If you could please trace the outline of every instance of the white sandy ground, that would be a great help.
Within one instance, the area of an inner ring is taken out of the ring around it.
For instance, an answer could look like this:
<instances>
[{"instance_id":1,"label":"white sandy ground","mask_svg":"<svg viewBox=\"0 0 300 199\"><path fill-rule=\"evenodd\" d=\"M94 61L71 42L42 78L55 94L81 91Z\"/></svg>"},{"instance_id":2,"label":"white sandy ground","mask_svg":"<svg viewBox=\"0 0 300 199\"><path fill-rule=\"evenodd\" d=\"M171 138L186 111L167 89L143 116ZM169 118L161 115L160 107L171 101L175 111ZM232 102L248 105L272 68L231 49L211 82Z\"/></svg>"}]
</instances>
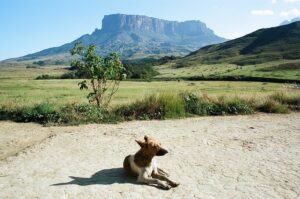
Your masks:
<instances>
[{"instance_id":1,"label":"white sandy ground","mask_svg":"<svg viewBox=\"0 0 300 199\"><path fill-rule=\"evenodd\" d=\"M34 124L18 124L10 122L0 122L0 147L3 159L0 163L0 198L100 198L173 198L218 198L222 199L229 198L284 198L289 199L300 198L300 113L293 113L286 115L268 115L262 114L247 116L210 117L163 121L128 122L115 125L100 125L96 124L73 127L44 127ZM151 186L136 184L135 180L125 176L121 167L125 155L138 151L138 146L133 140L137 138L142 138L145 134L155 137L160 140L165 148L169 149L169 153L165 156L158 158L158 163L162 168L170 173L172 179L181 183L179 187L167 191ZM13 156L4 158L32 144L34 145Z\"/></svg>"}]
</instances>

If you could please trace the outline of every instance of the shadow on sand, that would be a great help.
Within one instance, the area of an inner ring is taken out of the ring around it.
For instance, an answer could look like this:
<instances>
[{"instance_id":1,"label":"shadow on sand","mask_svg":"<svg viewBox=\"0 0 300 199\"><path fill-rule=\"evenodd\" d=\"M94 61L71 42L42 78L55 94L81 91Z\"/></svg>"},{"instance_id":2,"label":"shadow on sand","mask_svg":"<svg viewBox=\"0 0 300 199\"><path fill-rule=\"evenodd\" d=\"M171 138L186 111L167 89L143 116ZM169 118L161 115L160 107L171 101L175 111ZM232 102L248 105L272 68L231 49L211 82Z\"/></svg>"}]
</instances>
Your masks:
<instances>
[{"instance_id":1,"label":"shadow on sand","mask_svg":"<svg viewBox=\"0 0 300 199\"><path fill-rule=\"evenodd\" d=\"M110 168L112 169L107 169L101 170L92 175L90 178L86 178L80 177L69 176L72 180L69 182L59 183L51 185L52 186L70 185L74 185L85 186L99 184L104 185L108 185L116 183L122 184L127 183L133 184L137 184L136 179L136 178L131 177L126 174L123 168Z\"/></svg>"}]
</instances>

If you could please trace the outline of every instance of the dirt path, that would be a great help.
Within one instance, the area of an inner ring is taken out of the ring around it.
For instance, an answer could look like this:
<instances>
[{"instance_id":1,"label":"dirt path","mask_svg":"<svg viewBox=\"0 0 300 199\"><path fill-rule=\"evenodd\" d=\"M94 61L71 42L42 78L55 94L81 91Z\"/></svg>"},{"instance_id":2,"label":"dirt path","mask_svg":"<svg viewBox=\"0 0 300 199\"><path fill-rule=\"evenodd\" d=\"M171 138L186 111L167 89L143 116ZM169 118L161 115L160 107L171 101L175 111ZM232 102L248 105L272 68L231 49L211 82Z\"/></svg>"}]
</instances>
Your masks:
<instances>
[{"instance_id":1,"label":"dirt path","mask_svg":"<svg viewBox=\"0 0 300 199\"><path fill-rule=\"evenodd\" d=\"M15 153L18 151L8 152L8 148L15 148L22 149L22 143L36 144L15 156L9 157L5 160L0 161L0 198L131 198L189 198L284 198L291 199L300 197L300 113L295 113L287 115L262 115L223 117L208 117L168 121L156 121L132 122L115 125L87 125L76 127L43 127L33 124L18 124L7 122L0 122L0 148L2 156ZM135 180L125 177L121 168L123 159L128 154L136 152L138 146L133 140L137 138L141 138L146 134L158 138L169 151L168 155L158 158L158 164L171 174L171 178L181 183L179 187L168 191L160 190L154 187L136 184Z\"/></svg>"}]
</instances>

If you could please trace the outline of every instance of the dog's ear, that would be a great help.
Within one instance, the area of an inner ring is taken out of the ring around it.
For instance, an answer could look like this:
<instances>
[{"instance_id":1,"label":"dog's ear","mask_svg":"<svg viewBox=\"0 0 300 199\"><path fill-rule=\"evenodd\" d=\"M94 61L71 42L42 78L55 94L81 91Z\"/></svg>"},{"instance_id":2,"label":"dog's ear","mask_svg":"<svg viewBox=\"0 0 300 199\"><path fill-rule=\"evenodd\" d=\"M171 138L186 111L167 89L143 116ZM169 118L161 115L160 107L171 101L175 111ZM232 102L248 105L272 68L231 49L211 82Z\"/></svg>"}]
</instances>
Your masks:
<instances>
[{"instance_id":1,"label":"dog's ear","mask_svg":"<svg viewBox=\"0 0 300 199\"><path fill-rule=\"evenodd\" d=\"M148 142L149 140L149 138L146 134L144 137L145 142Z\"/></svg>"},{"instance_id":2,"label":"dog's ear","mask_svg":"<svg viewBox=\"0 0 300 199\"><path fill-rule=\"evenodd\" d=\"M135 140L140 146L142 149L145 145L145 143L143 141Z\"/></svg>"}]
</instances>

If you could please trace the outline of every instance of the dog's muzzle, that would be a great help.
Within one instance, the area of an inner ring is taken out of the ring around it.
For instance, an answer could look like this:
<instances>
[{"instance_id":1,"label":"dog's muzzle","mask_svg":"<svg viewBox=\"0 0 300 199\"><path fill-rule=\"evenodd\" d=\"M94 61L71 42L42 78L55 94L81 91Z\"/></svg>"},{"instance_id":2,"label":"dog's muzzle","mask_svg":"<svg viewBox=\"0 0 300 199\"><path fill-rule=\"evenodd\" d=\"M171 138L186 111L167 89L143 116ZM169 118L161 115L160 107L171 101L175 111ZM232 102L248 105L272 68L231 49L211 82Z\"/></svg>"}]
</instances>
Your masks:
<instances>
[{"instance_id":1,"label":"dog's muzzle","mask_svg":"<svg viewBox=\"0 0 300 199\"><path fill-rule=\"evenodd\" d=\"M168 153L169 152L165 149L161 148L160 149L156 154L156 156L162 156Z\"/></svg>"}]
</instances>

